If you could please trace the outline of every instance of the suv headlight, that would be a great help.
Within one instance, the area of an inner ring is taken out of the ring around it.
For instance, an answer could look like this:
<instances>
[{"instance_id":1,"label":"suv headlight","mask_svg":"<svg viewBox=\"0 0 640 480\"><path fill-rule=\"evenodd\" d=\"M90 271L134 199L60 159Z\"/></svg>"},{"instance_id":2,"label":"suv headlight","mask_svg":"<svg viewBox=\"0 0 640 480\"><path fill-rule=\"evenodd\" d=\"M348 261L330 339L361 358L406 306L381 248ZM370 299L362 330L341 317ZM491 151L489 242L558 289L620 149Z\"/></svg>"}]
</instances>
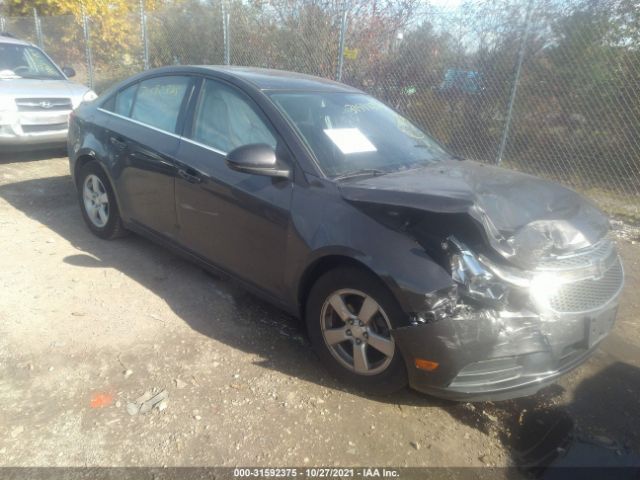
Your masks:
<instances>
[{"instance_id":1,"label":"suv headlight","mask_svg":"<svg viewBox=\"0 0 640 480\"><path fill-rule=\"evenodd\" d=\"M82 102L90 102L98 98L98 96L93 90L89 90L83 95L82 100Z\"/></svg>"}]
</instances>

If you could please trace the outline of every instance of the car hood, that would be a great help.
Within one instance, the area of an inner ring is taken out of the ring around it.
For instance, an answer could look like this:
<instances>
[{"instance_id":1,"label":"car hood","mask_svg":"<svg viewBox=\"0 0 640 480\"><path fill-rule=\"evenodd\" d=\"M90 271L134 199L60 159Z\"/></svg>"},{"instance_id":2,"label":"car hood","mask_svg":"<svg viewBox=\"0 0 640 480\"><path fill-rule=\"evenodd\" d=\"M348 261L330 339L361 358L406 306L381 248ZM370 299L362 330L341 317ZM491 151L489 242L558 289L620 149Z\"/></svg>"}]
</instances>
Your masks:
<instances>
[{"instance_id":1,"label":"car hood","mask_svg":"<svg viewBox=\"0 0 640 480\"><path fill-rule=\"evenodd\" d=\"M450 160L419 169L342 182L339 186L343 198L355 204L385 205L440 214L467 214L480 224L490 244L499 254L521 267L532 267L543 257L563 254L590 246L602 239L610 229L608 219L595 205L573 190L543 179L514 171L466 160Z\"/></svg>"},{"instance_id":2,"label":"car hood","mask_svg":"<svg viewBox=\"0 0 640 480\"><path fill-rule=\"evenodd\" d=\"M90 89L86 86L66 80L46 80L14 78L10 79L0 79L0 93L4 96L27 98L49 97L54 98L71 98L75 100L81 100L83 95ZM74 106L80 103L74 101Z\"/></svg>"}]
</instances>

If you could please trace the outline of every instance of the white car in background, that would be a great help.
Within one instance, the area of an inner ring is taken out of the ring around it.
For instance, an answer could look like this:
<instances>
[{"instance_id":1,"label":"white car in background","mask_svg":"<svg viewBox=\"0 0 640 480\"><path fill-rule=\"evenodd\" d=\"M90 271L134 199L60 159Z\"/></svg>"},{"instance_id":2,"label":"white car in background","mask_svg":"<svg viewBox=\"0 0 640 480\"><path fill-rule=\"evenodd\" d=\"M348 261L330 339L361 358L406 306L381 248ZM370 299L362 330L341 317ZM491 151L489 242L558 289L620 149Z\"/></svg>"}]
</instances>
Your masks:
<instances>
[{"instance_id":1,"label":"white car in background","mask_svg":"<svg viewBox=\"0 0 640 480\"><path fill-rule=\"evenodd\" d=\"M8 35L0 33L0 152L17 147L45 147L65 145L67 137L69 113L84 101L91 101L98 96L88 87L68 80L76 74L72 68L59 68L46 53L36 46Z\"/></svg>"}]
</instances>

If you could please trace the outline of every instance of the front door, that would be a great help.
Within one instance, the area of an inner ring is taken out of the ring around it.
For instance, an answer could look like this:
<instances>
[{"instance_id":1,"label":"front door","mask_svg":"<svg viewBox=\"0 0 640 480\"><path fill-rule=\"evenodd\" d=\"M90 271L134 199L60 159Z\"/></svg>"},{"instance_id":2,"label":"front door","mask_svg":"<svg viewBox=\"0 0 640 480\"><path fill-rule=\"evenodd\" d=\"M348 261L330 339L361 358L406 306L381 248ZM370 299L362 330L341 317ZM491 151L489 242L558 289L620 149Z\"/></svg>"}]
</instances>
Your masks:
<instances>
[{"instance_id":1,"label":"front door","mask_svg":"<svg viewBox=\"0 0 640 480\"><path fill-rule=\"evenodd\" d=\"M276 148L278 139L268 122L253 101L241 91L223 82L208 79L203 82L195 107L192 126L181 141L177 156L180 160L175 192L180 242L215 265L273 293L281 293L283 289L283 277L290 204L293 181L237 172L226 166L226 154L239 146L260 143Z\"/></svg>"}]
</instances>

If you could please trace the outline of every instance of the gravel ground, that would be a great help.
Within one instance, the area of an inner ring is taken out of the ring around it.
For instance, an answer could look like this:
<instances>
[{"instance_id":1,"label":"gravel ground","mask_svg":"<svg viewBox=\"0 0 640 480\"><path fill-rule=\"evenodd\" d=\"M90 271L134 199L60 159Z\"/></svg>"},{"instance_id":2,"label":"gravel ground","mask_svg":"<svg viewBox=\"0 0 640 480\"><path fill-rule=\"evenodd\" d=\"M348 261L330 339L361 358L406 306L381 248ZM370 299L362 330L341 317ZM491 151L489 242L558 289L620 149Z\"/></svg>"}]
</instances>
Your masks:
<instances>
[{"instance_id":1,"label":"gravel ground","mask_svg":"<svg viewBox=\"0 0 640 480\"><path fill-rule=\"evenodd\" d=\"M297 321L227 281L221 280L137 235L108 243L92 236L82 222L65 157L49 153L0 156L0 466L334 466L506 466L523 461L517 452L523 440L537 442L536 434L522 435L523 411L567 416L575 435L598 439L599 444L609 444L619 457L640 452L640 331L638 319L640 272L640 239L627 229L619 242L628 278L616 328L592 360L534 397L511 402L467 404L447 403L408 390L384 399L367 397L347 389L330 379L312 353ZM146 392L157 393L165 390L169 393L163 409L131 416L128 405Z\"/></svg>"}]
</instances>

